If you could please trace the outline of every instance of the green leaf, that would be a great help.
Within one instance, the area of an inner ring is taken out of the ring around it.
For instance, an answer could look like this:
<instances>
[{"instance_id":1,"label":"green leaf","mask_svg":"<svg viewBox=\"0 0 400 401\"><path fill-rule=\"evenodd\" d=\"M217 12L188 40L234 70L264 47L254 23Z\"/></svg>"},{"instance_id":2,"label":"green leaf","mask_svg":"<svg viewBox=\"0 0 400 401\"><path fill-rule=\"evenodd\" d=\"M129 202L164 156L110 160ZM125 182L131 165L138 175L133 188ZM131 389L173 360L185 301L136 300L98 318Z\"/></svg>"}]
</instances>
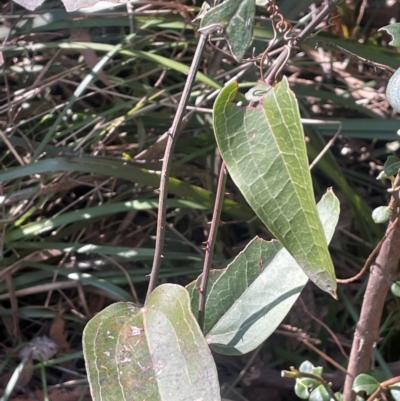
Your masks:
<instances>
[{"instance_id":1,"label":"green leaf","mask_svg":"<svg viewBox=\"0 0 400 401\"><path fill-rule=\"evenodd\" d=\"M312 391L309 397L309 401L330 401L331 399L330 393L326 386L321 384L322 385L320 385Z\"/></svg>"},{"instance_id":2,"label":"green leaf","mask_svg":"<svg viewBox=\"0 0 400 401\"><path fill-rule=\"evenodd\" d=\"M299 368L299 371L305 373L312 373L314 368L314 365L309 361L307 360L303 362L302 363Z\"/></svg>"},{"instance_id":3,"label":"green leaf","mask_svg":"<svg viewBox=\"0 0 400 401\"><path fill-rule=\"evenodd\" d=\"M362 374L358 375L355 379L353 385L353 391L356 393L363 391L368 395L372 394L373 392L377 390L380 385L380 383L373 377L367 374Z\"/></svg>"},{"instance_id":4,"label":"green leaf","mask_svg":"<svg viewBox=\"0 0 400 401\"><path fill-rule=\"evenodd\" d=\"M399 297L400 297L400 281L398 281L394 282L391 286L391 291L394 296Z\"/></svg>"},{"instance_id":5,"label":"green leaf","mask_svg":"<svg viewBox=\"0 0 400 401\"><path fill-rule=\"evenodd\" d=\"M294 389L296 396L300 398L301 399L307 399L309 398L309 394L308 387L301 382L300 380L296 380L295 386Z\"/></svg>"},{"instance_id":6,"label":"green leaf","mask_svg":"<svg viewBox=\"0 0 400 401\"><path fill-rule=\"evenodd\" d=\"M277 241L269 242L255 237L226 269L220 270L214 270L210 272L205 312L205 330L207 341L212 349L219 353L231 355L238 355L247 353L254 349L267 339L282 321L298 297L308 279L291 255ZM318 209L328 242L332 238L339 216L339 203L332 191L328 191L318 204ZM198 314L199 293L197 289L201 281L201 275L196 281L188 285L193 313ZM319 374L321 368L315 368L315 374Z\"/></svg>"},{"instance_id":7,"label":"green leaf","mask_svg":"<svg viewBox=\"0 0 400 401\"><path fill-rule=\"evenodd\" d=\"M389 45L394 46L400 46L400 23L393 23L395 24L388 25L380 28L378 31L385 31L392 36L393 39L390 43L389 41Z\"/></svg>"},{"instance_id":8,"label":"green leaf","mask_svg":"<svg viewBox=\"0 0 400 401\"><path fill-rule=\"evenodd\" d=\"M310 279L322 289L336 297L336 281L334 269L329 253L321 222L318 217L308 163L302 126L296 100L285 77L282 82L268 91L260 106L253 108L240 108L233 103L238 89L236 81L228 85L220 93L214 105L214 129L218 146L232 178L252 208L268 228L291 254Z\"/></svg>"},{"instance_id":9,"label":"green leaf","mask_svg":"<svg viewBox=\"0 0 400 401\"><path fill-rule=\"evenodd\" d=\"M83 335L83 348L92 397L94 401L118 401L131 399L150 400L164 400L203 399L209 401L220 400L217 372L212 356L194 317L190 311L188 294L185 289L178 285L166 284L156 288L149 298L147 305L140 309L132 303L117 303L110 306L95 316L86 326Z\"/></svg>"},{"instance_id":10,"label":"green leaf","mask_svg":"<svg viewBox=\"0 0 400 401\"><path fill-rule=\"evenodd\" d=\"M395 176L400 168L400 160L398 157L394 156L388 156L388 157L384 165L384 171L387 176Z\"/></svg>"},{"instance_id":11,"label":"green leaf","mask_svg":"<svg viewBox=\"0 0 400 401\"><path fill-rule=\"evenodd\" d=\"M390 208L387 206L382 206L375 208L372 213L372 217L375 223L379 224L380 223L384 223L388 221L390 217Z\"/></svg>"},{"instance_id":12,"label":"green leaf","mask_svg":"<svg viewBox=\"0 0 400 401\"><path fill-rule=\"evenodd\" d=\"M337 401L344 401L343 394L339 392L335 392L337 393L334 393L335 397L336 397Z\"/></svg>"},{"instance_id":13,"label":"green leaf","mask_svg":"<svg viewBox=\"0 0 400 401\"><path fill-rule=\"evenodd\" d=\"M255 0L227 0L217 6L212 8L206 13L201 22L201 30L205 33L215 28L222 28L231 51L237 61L241 61L252 40L255 14Z\"/></svg>"},{"instance_id":14,"label":"green leaf","mask_svg":"<svg viewBox=\"0 0 400 401\"><path fill-rule=\"evenodd\" d=\"M319 376L321 376L323 373L323 368L321 367L315 367L312 363L308 361L305 361L300 365L299 370L300 372L313 374Z\"/></svg>"},{"instance_id":15,"label":"green leaf","mask_svg":"<svg viewBox=\"0 0 400 401\"><path fill-rule=\"evenodd\" d=\"M318 386L320 383L318 380L306 377L302 377L295 380L301 382L304 386L308 386L307 387L312 389Z\"/></svg>"}]
</instances>

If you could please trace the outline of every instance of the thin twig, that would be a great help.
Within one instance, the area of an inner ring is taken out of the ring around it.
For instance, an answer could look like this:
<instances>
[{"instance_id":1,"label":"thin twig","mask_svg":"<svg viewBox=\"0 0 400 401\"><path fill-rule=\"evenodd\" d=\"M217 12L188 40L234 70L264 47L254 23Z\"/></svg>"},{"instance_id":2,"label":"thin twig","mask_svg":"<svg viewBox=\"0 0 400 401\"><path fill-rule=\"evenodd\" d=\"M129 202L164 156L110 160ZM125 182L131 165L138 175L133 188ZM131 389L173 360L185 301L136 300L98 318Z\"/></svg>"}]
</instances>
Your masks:
<instances>
[{"instance_id":1,"label":"thin twig","mask_svg":"<svg viewBox=\"0 0 400 401\"><path fill-rule=\"evenodd\" d=\"M349 357L343 348L339 340L336 335L326 324L311 313L306 306L305 303L301 297L299 299L301 303L304 310L309 317L315 321L325 329L331 336L338 347L343 356L347 359L349 359Z\"/></svg>"},{"instance_id":2,"label":"thin twig","mask_svg":"<svg viewBox=\"0 0 400 401\"><path fill-rule=\"evenodd\" d=\"M120 269L124 275L128 283L132 296L134 299L137 306L140 306L140 301L131 278L127 270L120 264L114 259L105 254L99 254L107 260L113 265Z\"/></svg>"},{"instance_id":3,"label":"thin twig","mask_svg":"<svg viewBox=\"0 0 400 401\"><path fill-rule=\"evenodd\" d=\"M162 254L164 246L166 218L167 199L168 191L168 184L172 160L172 156L176 141L178 129L182 121L186 106L189 100L191 91L197 72L205 46L207 42L207 35L200 35L199 41L192 62L177 110L171 127L168 132L168 139L164 155L160 183L160 190L157 225L157 232L154 257L146 299L146 303L150 294L156 286L159 272L161 265Z\"/></svg>"},{"instance_id":4,"label":"thin twig","mask_svg":"<svg viewBox=\"0 0 400 401\"><path fill-rule=\"evenodd\" d=\"M373 401L378 399L377 397L383 392L383 388L380 386L379 386L376 391L371 394L371 396L366 400L369 401Z\"/></svg>"},{"instance_id":5,"label":"thin twig","mask_svg":"<svg viewBox=\"0 0 400 401\"><path fill-rule=\"evenodd\" d=\"M341 365L334 360L325 353L315 346L312 343L305 339L301 339L302 342L308 347L315 352L332 365L334 366L338 369L345 373L347 373L346 369Z\"/></svg>"},{"instance_id":6,"label":"thin twig","mask_svg":"<svg viewBox=\"0 0 400 401\"><path fill-rule=\"evenodd\" d=\"M394 222L390 225L385 234L371 253L365 263L362 269L354 276L350 278L346 279L336 279L337 283L343 284L347 284L355 281L361 277L366 271L371 264L376 255L380 249L383 243L391 232L395 227L398 221L397 217Z\"/></svg>"},{"instance_id":7,"label":"thin twig","mask_svg":"<svg viewBox=\"0 0 400 401\"><path fill-rule=\"evenodd\" d=\"M359 56L342 47L330 42L322 41L318 41L316 45L316 48L324 46L327 47L333 48L350 57L353 58L357 59L358 61L376 68L382 69L393 74L396 70L389 66L375 62L365 58Z\"/></svg>"},{"instance_id":8,"label":"thin twig","mask_svg":"<svg viewBox=\"0 0 400 401\"><path fill-rule=\"evenodd\" d=\"M396 376L396 377L391 378L381 383L381 386L386 389L387 388L392 385L399 383L400 383L400 376Z\"/></svg>"},{"instance_id":9,"label":"thin twig","mask_svg":"<svg viewBox=\"0 0 400 401\"><path fill-rule=\"evenodd\" d=\"M388 389L388 387L397 383L400 382L400 376L398 376L387 380L381 383L380 384L377 390L373 393L371 395L367 400L368 401L374 401L383 391Z\"/></svg>"},{"instance_id":10,"label":"thin twig","mask_svg":"<svg viewBox=\"0 0 400 401\"><path fill-rule=\"evenodd\" d=\"M225 397L229 396L233 388L237 386L242 380L245 376L247 372L251 367L255 359L258 355L265 343L261 343L255 350L243 369L241 370L239 374L233 382L231 383L226 391L224 391L222 395Z\"/></svg>"},{"instance_id":11,"label":"thin twig","mask_svg":"<svg viewBox=\"0 0 400 401\"><path fill-rule=\"evenodd\" d=\"M319 162L324 155L334 143L341 131L341 123L338 130L335 134L328 142L322 150L309 166L309 169L312 170L315 165Z\"/></svg>"},{"instance_id":12,"label":"thin twig","mask_svg":"<svg viewBox=\"0 0 400 401\"><path fill-rule=\"evenodd\" d=\"M223 161L221 164L217 188L212 220L210 225L210 229L208 239L206 243L204 263L202 277L199 292L199 300L198 321L200 328L204 331L205 308L207 287L208 283L209 272L211 267L213 252L215 244L218 228L221 213L223 204L224 194L227 175L225 163Z\"/></svg>"},{"instance_id":13,"label":"thin twig","mask_svg":"<svg viewBox=\"0 0 400 401\"><path fill-rule=\"evenodd\" d=\"M21 157L16 150L12 144L2 130L0 130L0 137L1 139L5 144L16 159L21 166L24 166L25 164Z\"/></svg>"}]
</instances>

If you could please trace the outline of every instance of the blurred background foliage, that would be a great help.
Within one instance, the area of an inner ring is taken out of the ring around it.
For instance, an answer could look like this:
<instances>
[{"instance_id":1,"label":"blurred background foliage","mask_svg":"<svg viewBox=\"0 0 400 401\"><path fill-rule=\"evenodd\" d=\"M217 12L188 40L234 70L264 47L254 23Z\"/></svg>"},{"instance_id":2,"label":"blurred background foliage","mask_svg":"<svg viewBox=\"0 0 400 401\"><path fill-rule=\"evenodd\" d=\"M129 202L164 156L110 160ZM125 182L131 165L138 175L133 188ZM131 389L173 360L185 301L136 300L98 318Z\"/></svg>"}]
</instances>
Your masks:
<instances>
[{"instance_id":1,"label":"blurred background foliage","mask_svg":"<svg viewBox=\"0 0 400 401\"><path fill-rule=\"evenodd\" d=\"M100 7L67 13L60 2L48 1L33 13L7 0L1 3L0 146L1 265L0 272L0 387L4 389L21 357L21 346L40 335L57 345L58 352L47 361L28 361L34 369L21 374L12 399L56 399L63 395L69 400L89 399L81 350L81 334L86 321L110 303L120 300L143 302L152 260L156 227L159 176L166 138L196 45L198 21L194 21L202 2L155 0ZM377 30L400 16L399 3L388 0L349 0L342 2L317 32L296 49L284 71L300 103L310 161L315 159L335 133L336 138L312 170L317 201L330 185L342 203L341 219L331 249L338 278L352 277L362 266L385 230L371 220L371 209L388 203L387 183L375 180L387 156L398 152L400 145L397 133L400 123L397 114L390 109L384 95L389 74L331 48L315 48L318 39L336 44L366 59L397 68L400 64L400 54L388 45L391 37ZM274 34L264 7L258 6L253 43L241 65L230 56L225 42L216 35L207 46L175 152L170 183L167 238L160 280L186 285L200 273L203 260L203 243L207 238L220 157L216 149L211 123L212 104L219 88L229 79L237 77L243 94L259 80L259 66L248 59L264 50ZM279 371L307 359L331 372L333 384L340 387L343 375L333 362L345 366L367 276L357 282L340 287L338 303L309 285L281 328L253 355L231 358L216 356L222 385L236 384L228 399L248 401L293 399L293 383L280 378ZM230 180L212 266L223 267L256 235L270 240L270 234L260 223ZM387 301L376 357L380 368L400 371L399 300L392 295ZM286 19L298 30L317 12L320 1L281 0L277 3ZM341 353L332 337L317 321L322 320L330 327L345 351ZM89 80L93 68L101 59L106 63L97 76Z\"/></svg>"}]
</instances>

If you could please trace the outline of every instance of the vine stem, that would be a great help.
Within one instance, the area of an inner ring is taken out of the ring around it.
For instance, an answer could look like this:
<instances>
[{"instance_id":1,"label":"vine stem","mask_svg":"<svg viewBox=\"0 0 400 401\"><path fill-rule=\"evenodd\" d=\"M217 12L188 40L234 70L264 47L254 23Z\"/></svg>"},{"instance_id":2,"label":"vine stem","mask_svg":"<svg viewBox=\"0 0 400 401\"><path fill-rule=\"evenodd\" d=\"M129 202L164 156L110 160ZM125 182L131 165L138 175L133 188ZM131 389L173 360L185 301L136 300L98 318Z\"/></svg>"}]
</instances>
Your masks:
<instances>
[{"instance_id":1,"label":"vine stem","mask_svg":"<svg viewBox=\"0 0 400 401\"><path fill-rule=\"evenodd\" d=\"M328 16L331 11L342 0L328 0L321 10L305 27L299 34L296 38L296 44L300 44L306 37L310 35L317 26ZM281 54L277 58L265 76L265 82L272 85L275 82L276 76L283 67L289 58L291 49L287 44L282 50Z\"/></svg>"},{"instance_id":2,"label":"vine stem","mask_svg":"<svg viewBox=\"0 0 400 401\"><path fill-rule=\"evenodd\" d=\"M382 314L387 294L393 281L394 281L400 258L400 226L397 219L400 217L400 203L398 191L394 191L392 195L389 205L391 212L391 223L397 222L393 227L388 225L386 238L382 245L375 261L371 266L370 274L362 305L359 321L357 323L352 345L348 368L348 374L345 381L343 396L345 401L350 401L355 399L355 395L352 391L354 378L370 369L370 365L372 356L373 349L379 337L379 331ZM394 183L393 188L397 188L400 183L400 173L398 173Z\"/></svg>"},{"instance_id":3,"label":"vine stem","mask_svg":"<svg viewBox=\"0 0 400 401\"><path fill-rule=\"evenodd\" d=\"M181 97L171 128L167 131L168 139L163 159L160 181L158 214L157 223L157 230L155 247L155 251L148 289L146 299L146 304L149 296L156 286L161 263L164 246L166 223L166 213L168 190L168 185L173 153L176 142L178 130L182 122L184 113L189 100L191 91L199 66L204 49L207 41L208 35L201 34L197 46Z\"/></svg>"},{"instance_id":4,"label":"vine stem","mask_svg":"<svg viewBox=\"0 0 400 401\"><path fill-rule=\"evenodd\" d=\"M399 382L400 382L400 376L398 376L387 380L384 382L380 383L380 385L376 391L370 395L370 397L366 400L369 401L373 401L384 391L388 389L390 385L393 385Z\"/></svg>"},{"instance_id":5,"label":"vine stem","mask_svg":"<svg viewBox=\"0 0 400 401\"><path fill-rule=\"evenodd\" d=\"M205 254L202 277L199 292L200 292L199 299L198 322L201 329L204 333L205 306L206 302L206 297L209 274L211 266L214 247L215 245L219 222L223 204L225 187L226 183L227 173L225 164L222 160L220 169L217 188L212 220L210 226L209 234L205 249Z\"/></svg>"},{"instance_id":6,"label":"vine stem","mask_svg":"<svg viewBox=\"0 0 400 401\"><path fill-rule=\"evenodd\" d=\"M360 271L354 276L350 278L346 279L336 279L337 283L343 284L347 284L355 281L359 279L367 270L370 266L373 260L379 251L382 245L390 233L396 226L398 222L398 218L396 218L391 224L382 238L371 253L367 259L364 265Z\"/></svg>"}]
</instances>

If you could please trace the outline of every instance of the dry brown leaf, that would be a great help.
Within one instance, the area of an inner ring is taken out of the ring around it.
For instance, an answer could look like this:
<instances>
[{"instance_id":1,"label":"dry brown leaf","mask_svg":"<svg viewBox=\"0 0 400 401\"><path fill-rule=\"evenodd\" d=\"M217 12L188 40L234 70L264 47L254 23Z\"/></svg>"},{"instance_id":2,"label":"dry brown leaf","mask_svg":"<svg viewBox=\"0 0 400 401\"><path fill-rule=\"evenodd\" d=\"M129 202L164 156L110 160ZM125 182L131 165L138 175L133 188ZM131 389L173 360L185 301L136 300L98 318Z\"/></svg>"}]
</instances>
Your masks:
<instances>
[{"instance_id":1,"label":"dry brown leaf","mask_svg":"<svg viewBox=\"0 0 400 401\"><path fill-rule=\"evenodd\" d=\"M51 325L49 333L49 336L59 347L58 351L64 353L70 351L70 345L67 339L67 335L65 331L65 322L63 318L64 310L61 310Z\"/></svg>"}]
</instances>

